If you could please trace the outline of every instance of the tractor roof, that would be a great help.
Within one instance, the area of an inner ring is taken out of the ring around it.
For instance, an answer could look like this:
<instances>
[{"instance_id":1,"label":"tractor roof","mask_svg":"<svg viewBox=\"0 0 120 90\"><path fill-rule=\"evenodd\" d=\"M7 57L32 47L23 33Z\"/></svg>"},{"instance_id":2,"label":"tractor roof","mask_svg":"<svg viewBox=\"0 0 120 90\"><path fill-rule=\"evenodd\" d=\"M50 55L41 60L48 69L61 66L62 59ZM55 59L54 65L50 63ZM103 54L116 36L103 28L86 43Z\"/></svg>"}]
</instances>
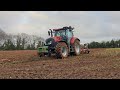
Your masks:
<instances>
[{"instance_id":1,"label":"tractor roof","mask_svg":"<svg viewBox=\"0 0 120 90\"><path fill-rule=\"evenodd\" d=\"M54 29L53 30L53 31L57 31L61 30L72 29L73 31L73 28L69 27L62 27L64 28Z\"/></svg>"},{"instance_id":2,"label":"tractor roof","mask_svg":"<svg viewBox=\"0 0 120 90\"><path fill-rule=\"evenodd\" d=\"M60 29L53 29L53 31L65 30L62 28L58 28Z\"/></svg>"}]
</instances>

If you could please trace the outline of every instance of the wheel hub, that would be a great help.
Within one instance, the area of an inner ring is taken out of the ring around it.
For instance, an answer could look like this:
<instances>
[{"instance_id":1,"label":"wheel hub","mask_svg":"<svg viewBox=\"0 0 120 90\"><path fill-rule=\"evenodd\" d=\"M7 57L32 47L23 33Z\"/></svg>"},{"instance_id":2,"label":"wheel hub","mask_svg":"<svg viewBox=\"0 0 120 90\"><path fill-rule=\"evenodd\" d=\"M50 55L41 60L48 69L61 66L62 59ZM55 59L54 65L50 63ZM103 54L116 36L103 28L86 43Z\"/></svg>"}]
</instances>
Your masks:
<instances>
[{"instance_id":1,"label":"wheel hub","mask_svg":"<svg viewBox=\"0 0 120 90\"><path fill-rule=\"evenodd\" d=\"M75 48L77 53L80 53L80 48L79 44L76 43Z\"/></svg>"},{"instance_id":2,"label":"wheel hub","mask_svg":"<svg viewBox=\"0 0 120 90\"><path fill-rule=\"evenodd\" d=\"M65 56L67 55L67 49L64 47L61 48L62 52L62 55Z\"/></svg>"}]
</instances>

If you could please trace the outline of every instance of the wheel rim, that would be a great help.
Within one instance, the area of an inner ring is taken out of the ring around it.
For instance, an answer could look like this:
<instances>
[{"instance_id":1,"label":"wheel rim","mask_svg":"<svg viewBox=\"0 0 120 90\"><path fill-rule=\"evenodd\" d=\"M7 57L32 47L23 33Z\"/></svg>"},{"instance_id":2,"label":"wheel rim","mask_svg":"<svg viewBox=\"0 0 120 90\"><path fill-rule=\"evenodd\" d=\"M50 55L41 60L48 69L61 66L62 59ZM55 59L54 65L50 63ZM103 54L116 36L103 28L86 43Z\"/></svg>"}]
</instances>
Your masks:
<instances>
[{"instance_id":1,"label":"wheel rim","mask_svg":"<svg viewBox=\"0 0 120 90\"><path fill-rule=\"evenodd\" d=\"M65 57L67 55L67 51L66 47L62 47L61 49L62 51L62 55Z\"/></svg>"},{"instance_id":2,"label":"wheel rim","mask_svg":"<svg viewBox=\"0 0 120 90\"><path fill-rule=\"evenodd\" d=\"M80 52L80 45L76 43L75 48L77 54L81 53Z\"/></svg>"}]
</instances>

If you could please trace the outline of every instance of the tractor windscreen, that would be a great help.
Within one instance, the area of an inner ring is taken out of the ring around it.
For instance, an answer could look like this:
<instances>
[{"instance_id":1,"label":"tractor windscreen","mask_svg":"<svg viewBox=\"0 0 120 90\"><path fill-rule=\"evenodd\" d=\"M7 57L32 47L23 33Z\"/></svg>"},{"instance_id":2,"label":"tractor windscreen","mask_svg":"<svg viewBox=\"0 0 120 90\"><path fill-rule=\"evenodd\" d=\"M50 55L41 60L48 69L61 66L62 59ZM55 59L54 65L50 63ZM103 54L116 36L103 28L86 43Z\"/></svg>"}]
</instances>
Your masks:
<instances>
[{"instance_id":1,"label":"tractor windscreen","mask_svg":"<svg viewBox=\"0 0 120 90\"><path fill-rule=\"evenodd\" d=\"M54 32L54 36L61 36L65 35L65 30L58 30Z\"/></svg>"}]
</instances>

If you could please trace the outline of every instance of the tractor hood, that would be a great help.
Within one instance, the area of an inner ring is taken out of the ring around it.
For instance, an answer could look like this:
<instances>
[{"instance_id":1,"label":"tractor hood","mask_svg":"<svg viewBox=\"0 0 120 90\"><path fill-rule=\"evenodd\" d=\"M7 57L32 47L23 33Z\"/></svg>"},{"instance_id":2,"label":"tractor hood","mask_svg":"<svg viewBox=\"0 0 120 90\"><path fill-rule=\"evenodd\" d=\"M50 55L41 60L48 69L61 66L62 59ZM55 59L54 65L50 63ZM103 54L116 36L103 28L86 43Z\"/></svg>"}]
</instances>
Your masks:
<instances>
[{"instance_id":1,"label":"tractor hood","mask_svg":"<svg viewBox=\"0 0 120 90\"><path fill-rule=\"evenodd\" d=\"M48 38L47 40L46 38L46 45L49 45L53 43L54 42L56 41L52 38Z\"/></svg>"},{"instance_id":2,"label":"tractor hood","mask_svg":"<svg viewBox=\"0 0 120 90\"><path fill-rule=\"evenodd\" d=\"M54 42L58 42L62 40L63 39L59 36L56 36L52 38L56 41Z\"/></svg>"},{"instance_id":3,"label":"tractor hood","mask_svg":"<svg viewBox=\"0 0 120 90\"><path fill-rule=\"evenodd\" d=\"M62 38L59 36L55 36L57 37L51 37L47 39L46 40L46 44L49 45L54 43L57 42L61 41Z\"/></svg>"}]
</instances>

